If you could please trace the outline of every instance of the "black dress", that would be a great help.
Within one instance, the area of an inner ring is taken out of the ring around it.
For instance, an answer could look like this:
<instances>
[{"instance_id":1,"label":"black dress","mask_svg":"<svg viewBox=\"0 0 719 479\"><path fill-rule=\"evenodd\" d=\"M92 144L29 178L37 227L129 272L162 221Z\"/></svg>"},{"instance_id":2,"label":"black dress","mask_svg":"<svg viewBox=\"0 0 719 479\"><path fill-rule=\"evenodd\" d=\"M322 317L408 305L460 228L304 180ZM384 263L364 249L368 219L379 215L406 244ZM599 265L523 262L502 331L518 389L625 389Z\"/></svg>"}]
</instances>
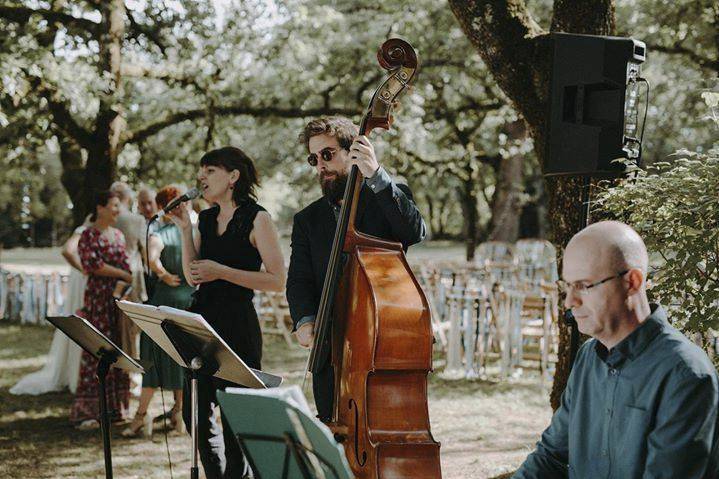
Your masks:
<instances>
[{"instance_id":1,"label":"black dress","mask_svg":"<svg viewBox=\"0 0 719 479\"><path fill-rule=\"evenodd\" d=\"M222 280L202 283L195 293L191 311L202 315L213 328L249 367L260 369L262 353L262 336L258 318L252 302L254 294L253 290ZM232 384L225 381L200 375L198 382L198 448L207 479L242 478L249 474L249 467L224 417L221 413L222 432L214 418L214 410L217 405L216 391ZM257 213L265 210L252 200L248 199L238 205L223 235L217 235L218 206L202 211L199 216L199 227L201 238L200 259L207 259L237 269L249 271L259 271L262 262L259 252L250 242L249 238ZM188 430L190 430L190 398L189 381L185 381L183 392L183 417Z\"/></svg>"},{"instance_id":2,"label":"black dress","mask_svg":"<svg viewBox=\"0 0 719 479\"><path fill-rule=\"evenodd\" d=\"M247 365L257 369L261 369L262 345L262 337L259 322L252 301L254 294L253 290L222 280L217 280L201 284L190 311L202 314L208 322ZM223 235L217 235L219 207L215 206L201 212L199 216L199 228L201 239L200 258L211 260L235 269L250 271L259 271L262 263L258 250L250 243L249 236L252 230L254 220L258 212L266 210L252 200L247 200L237 207Z\"/></svg>"}]
</instances>

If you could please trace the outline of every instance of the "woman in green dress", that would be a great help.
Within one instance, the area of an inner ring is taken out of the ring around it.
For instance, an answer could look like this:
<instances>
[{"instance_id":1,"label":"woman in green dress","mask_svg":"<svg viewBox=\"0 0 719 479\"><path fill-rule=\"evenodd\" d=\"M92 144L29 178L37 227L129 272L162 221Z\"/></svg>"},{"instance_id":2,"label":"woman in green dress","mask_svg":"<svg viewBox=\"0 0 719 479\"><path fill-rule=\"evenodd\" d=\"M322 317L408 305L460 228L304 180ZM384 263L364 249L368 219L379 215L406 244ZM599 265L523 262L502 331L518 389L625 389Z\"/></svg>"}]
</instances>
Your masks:
<instances>
[{"instance_id":1,"label":"woman in green dress","mask_svg":"<svg viewBox=\"0 0 719 479\"><path fill-rule=\"evenodd\" d=\"M158 306L162 305L184 310L190 306L195 288L186 283L182 269L181 231L170 221L163 216L161 227L151 235L148 248L150 269L157 275L157 281L148 304ZM171 425L173 429L182 431L183 425L181 413L182 405L183 369L143 332L140 341L140 356L142 360L153 362L153 366L147 370L143 377L142 386L138 409L131 423L123 432L123 436L130 437L143 433L148 438L152 433L152 417L148 415L148 408L155 391L159 387L165 390L172 390L175 402L170 415ZM156 203L160 209L164 208L168 203L185 192L184 188L174 185L170 185L159 190L156 196ZM181 204L178 208L190 208L190 202Z\"/></svg>"}]
</instances>

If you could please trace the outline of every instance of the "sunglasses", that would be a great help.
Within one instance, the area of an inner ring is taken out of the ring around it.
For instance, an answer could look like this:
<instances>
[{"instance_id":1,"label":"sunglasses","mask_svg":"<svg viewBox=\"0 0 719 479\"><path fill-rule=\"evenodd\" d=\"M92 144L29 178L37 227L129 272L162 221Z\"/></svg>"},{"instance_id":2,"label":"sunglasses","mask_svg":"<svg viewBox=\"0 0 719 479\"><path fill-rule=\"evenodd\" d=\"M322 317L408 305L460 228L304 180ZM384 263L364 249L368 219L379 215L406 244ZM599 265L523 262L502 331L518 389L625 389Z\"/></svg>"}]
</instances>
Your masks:
<instances>
[{"instance_id":1,"label":"sunglasses","mask_svg":"<svg viewBox=\"0 0 719 479\"><path fill-rule=\"evenodd\" d=\"M333 158L335 154L338 150L337 149L328 147L323 149L319 152L319 156L321 157L324 162L330 162ZM318 154L314 153L307 156L307 162L313 167L317 165L318 161Z\"/></svg>"}]
</instances>

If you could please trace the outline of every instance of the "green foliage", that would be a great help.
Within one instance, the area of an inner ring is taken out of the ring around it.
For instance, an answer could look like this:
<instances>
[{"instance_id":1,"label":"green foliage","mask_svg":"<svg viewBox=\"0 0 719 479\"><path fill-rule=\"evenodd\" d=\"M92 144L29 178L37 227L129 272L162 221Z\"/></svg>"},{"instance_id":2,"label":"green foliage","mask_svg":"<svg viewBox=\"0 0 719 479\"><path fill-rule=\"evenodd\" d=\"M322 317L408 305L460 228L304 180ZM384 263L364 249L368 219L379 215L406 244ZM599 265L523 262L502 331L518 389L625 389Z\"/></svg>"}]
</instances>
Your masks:
<instances>
[{"instance_id":1,"label":"green foliage","mask_svg":"<svg viewBox=\"0 0 719 479\"><path fill-rule=\"evenodd\" d=\"M467 206L477 209L479 237L487 233L491 220L499 157L503 156L502 126L516 117L445 3L432 0L403 0L392 2L338 0L329 3L315 0L171 2L149 0L127 3L126 33L122 45L121 87L113 98L126 125L118 147L117 176L133 184L193 183L200 155L207 149L229 144L241 147L255 159L264 183L262 198L286 232L294 210L319 194L314 175L303 160L305 154L295 138L304 121L302 111L329 108L343 108L356 119L382 76L373 54L381 39L397 35L410 41L418 50L421 66L415 85L403 99L393 130L373 138L385 167L408 181L435 237L459 237L465 234ZM38 13L20 22L0 16L0 173L2 219L21 236L22 185L30 184L33 221L49 217L69 224L69 196L59 188L61 177L66 190L74 190L66 176L81 175L87 152L72 171L48 168L60 165L59 150L48 145L78 144L48 105L49 97L67 106L69 114L81 129L92 132L109 83L109 72L102 70L99 43L83 24L52 23ZM699 113L701 90L716 49L712 33L716 28L711 0L617 0L618 33L648 41L650 55L644 71L653 85L644 156L651 164L683 145L696 145L697 151L705 151L712 142ZM64 14L99 22L98 2L42 2L27 0L1 2L6 5L45 9L57 8ZM538 22L548 29L552 13L551 0L527 0ZM539 174L533 152L527 153L525 185ZM53 191L52 200L64 208L39 209L41 191ZM295 112L281 117L265 112L271 107ZM140 138L134 136L163 121L163 126ZM237 114L229 107L257 109L252 114ZM652 43L662 46L665 53L655 53ZM36 82L52 94L41 94Z\"/></svg>"},{"instance_id":2,"label":"green foliage","mask_svg":"<svg viewBox=\"0 0 719 479\"><path fill-rule=\"evenodd\" d=\"M681 149L671 156L672 162L658 162L643 170L638 170L636 178L624 180L616 187L603 190L599 200L601 207L615 217L633 226L643 238L651 255L655 259L650 277L653 284L650 293L653 299L672 308L671 318L686 332L697 333L719 332L719 144L715 144L706 154ZM719 120L716 125L719 130Z\"/></svg>"},{"instance_id":3,"label":"green foliage","mask_svg":"<svg viewBox=\"0 0 719 479\"><path fill-rule=\"evenodd\" d=\"M228 144L242 147L256 162L264 183L261 198L280 221L281 231L291 224L292 212L319 194L314 172L304 163L305 152L296 139L304 121L302 110L343 108L357 121L370 95L385 74L376 63L375 50L384 37L399 36L410 40L419 53L421 65L417 83L404 97L392 131L373 136L383 164L393 173L403 176L418 193L417 199L438 236L461 236L463 229L462 200L470 178L483 227L489 223L496 167L481 159L499 152L498 131L506 120L515 117L493 84L477 53L471 48L445 4L427 0L391 3L339 1L288 0L271 4L263 1L223 2L220 15L205 2L186 2L181 8L158 1L128 2L126 37L122 47L122 87L116 97L126 127L120 143L116 175L132 184L145 183L159 187L168 182L194 183L199 157L208 149ZM48 109L47 102L30 87L32 75L37 75L68 107L77 124L91 132L108 78L98 65L98 44L81 30L60 30L51 43L40 41L48 36L48 25L38 14L24 24L0 19L0 37L6 34L0 54L0 122L6 121L18 128L0 135L0 158L8 148L21 147L20 138L33 139L42 149L47 140L59 136L74 141ZM64 12L96 19L95 6L80 3ZM265 106L295 112L285 117L263 112ZM233 114L224 107L259 109L254 114ZM172 119L149 135L137 134L168 119ZM32 8L37 5L28 0L22 4Z\"/></svg>"}]
</instances>

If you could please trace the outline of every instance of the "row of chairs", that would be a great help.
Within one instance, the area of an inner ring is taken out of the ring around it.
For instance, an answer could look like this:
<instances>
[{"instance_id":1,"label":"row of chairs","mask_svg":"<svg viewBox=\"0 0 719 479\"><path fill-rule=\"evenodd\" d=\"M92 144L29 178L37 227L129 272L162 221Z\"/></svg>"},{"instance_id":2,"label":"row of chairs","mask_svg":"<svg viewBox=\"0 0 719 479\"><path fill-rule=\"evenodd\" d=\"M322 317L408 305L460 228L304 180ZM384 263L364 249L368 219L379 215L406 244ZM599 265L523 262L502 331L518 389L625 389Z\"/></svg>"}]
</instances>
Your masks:
<instances>
[{"instance_id":1,"label":"row of chairs","mask_svg":"<svg viewBox=\"0 0 719 479\"><path fill-rule=\"evenodd\" d=\"M478 246L475 263L463 263L423 264L420 269L420 279L429 300L436 339L441 346L446 358L445 376L473 378L487 374L491 359L498 359L500 375L504 377L519 372L526 361L536 361L543 377L547 376L556 358L558 305L556 251L552 244L543 240L521 240L514 244L499 242L487 242Z\"/></svg>"},{"instance_id":2,"label":"row of chairs","mask_svg":"<svg viewBox=\"0 0 719 479\"><path fill-rule=\"evenodd\" d=\"M556 252L551 243L541 240L520 240L515 244L489 242L479 245L474 263L447 263L435 264L424 262L418 266L420 282L429 300L434 332L438 343L446 358L444 374L450 377L475 377L486 374L491 359L498 359L500 374L506 376L518 371L526 361L536 361L541 371L547 374L556 356L556 327L558 308ZM7 319L33 324L46 324L44 318L48 315L65 314L63 307L68 281L67 274L18 274L0 270L0 319ZM255 305L265 333L280 336L290 345L296 344L291 334L292 324L284 293L258 292L255 296Z\"/></svg>"},{"instance_id":3,"label":"row of chairs","mask_svg":"<svg viewBox=\"0 0 719 479\"><path fill-rule=\"evenodd\" d=\"M67 313L64 299L67 293L68 283L68 277L59 273L45 274L16 273L0 270L0 319L16 321L25 324L44 324L44 317Z\"/></svg>"}]
</instances>

